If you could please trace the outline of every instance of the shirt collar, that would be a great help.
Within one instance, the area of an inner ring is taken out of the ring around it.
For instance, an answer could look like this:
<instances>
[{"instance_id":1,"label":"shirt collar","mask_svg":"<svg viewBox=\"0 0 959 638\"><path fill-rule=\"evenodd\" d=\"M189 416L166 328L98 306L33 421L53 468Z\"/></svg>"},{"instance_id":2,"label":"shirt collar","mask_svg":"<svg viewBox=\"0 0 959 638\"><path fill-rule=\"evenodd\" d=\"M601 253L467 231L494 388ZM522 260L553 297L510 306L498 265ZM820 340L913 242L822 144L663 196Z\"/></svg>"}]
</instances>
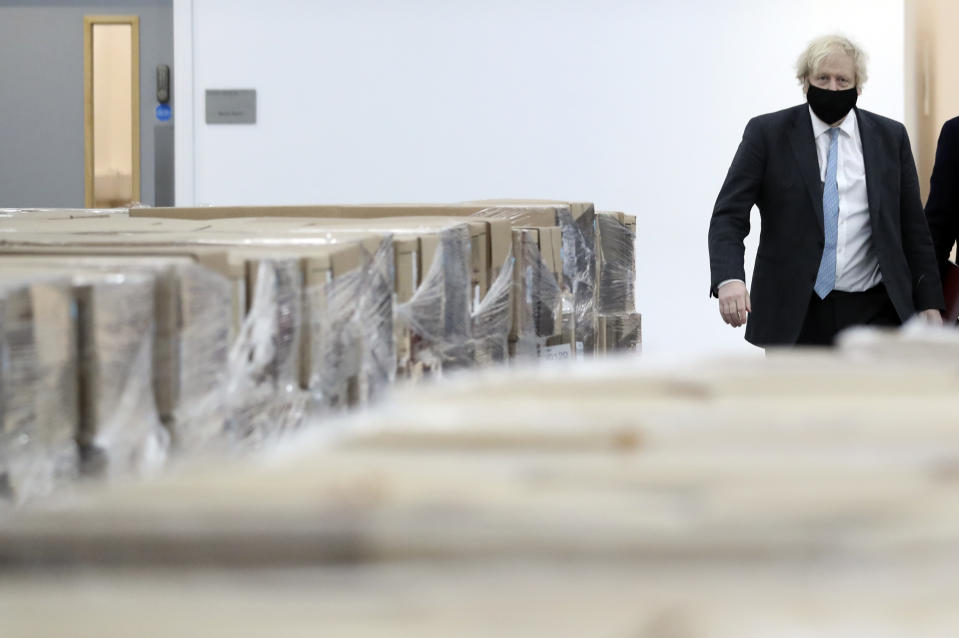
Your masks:
<instances>
[{"instance_id":1,"label":"shirt collar","mask_svg":"<svg viewBox=\"0 0 959 638\"><path fill-rule=\"evenodd\" d=\"M857 122L855 114L855 109L851 109L849 113L838 128L849 137L854 137L857 126ZM814 138L818 138L822 134L828 131L831 127L816 116L810 107L808 107L811 118Z\"/></svg>"}]
</instances>

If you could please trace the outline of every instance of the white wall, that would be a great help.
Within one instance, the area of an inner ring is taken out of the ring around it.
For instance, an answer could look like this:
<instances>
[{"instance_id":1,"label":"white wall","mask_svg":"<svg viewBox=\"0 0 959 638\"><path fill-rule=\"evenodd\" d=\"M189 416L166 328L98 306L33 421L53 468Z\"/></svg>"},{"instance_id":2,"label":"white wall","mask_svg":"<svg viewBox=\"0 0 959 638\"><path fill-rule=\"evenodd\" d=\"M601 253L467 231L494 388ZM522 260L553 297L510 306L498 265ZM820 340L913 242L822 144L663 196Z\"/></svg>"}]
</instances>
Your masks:
<instances>
[{"instance_id":1,"label":"white wall","mask_svg":"<svg viewBox=\"0 0 959 638\"><path fill-rule=\"evenodd\" d=\"M475 3L445 0L378 1L374 0L175 0L178 204L289 204L386 201L446 201L498 197L542 197L594 201L599 208L638 214L638 307L644 314L644 344L647 352L748 351L741 332L724 326L708 293L707 225L714 201L748 117L802 102L792 63L810 38L837 29L859 41L871 55L871 77L859 105L897 119L904 116L903 0L683 0L661 1L488 0ZM256 88L258 119L256 126L209 126L204 123L203 90L210 88ZM758 214L754 214L754 230L747 242L747 261L750 266L758 233Z\"/></svg>"}]
</instances>

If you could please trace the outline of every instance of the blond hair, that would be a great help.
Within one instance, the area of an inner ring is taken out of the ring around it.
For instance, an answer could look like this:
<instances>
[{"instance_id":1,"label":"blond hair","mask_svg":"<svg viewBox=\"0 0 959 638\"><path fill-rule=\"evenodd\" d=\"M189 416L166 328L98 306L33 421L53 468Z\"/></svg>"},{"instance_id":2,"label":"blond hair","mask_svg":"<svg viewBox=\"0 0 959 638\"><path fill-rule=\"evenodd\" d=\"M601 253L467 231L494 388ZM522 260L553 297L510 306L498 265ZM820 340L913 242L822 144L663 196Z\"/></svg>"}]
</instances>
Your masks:
<instances>
[{"instance_id":1,"label":"blond hair","mask_svg":"<svg viewBox=\"0 0 959 638\"><path fill-rule=\"evenodd\" d=\"M809 76L818 70L828 57L836 53L843 53L847 55L854 61L856 88L860 90L868 78L866 66L867 56L863 50L846 37L839 35L827 35L812 40L796 62L796 76L800 84L805 87Z\"/></svg>"}]
</instances>

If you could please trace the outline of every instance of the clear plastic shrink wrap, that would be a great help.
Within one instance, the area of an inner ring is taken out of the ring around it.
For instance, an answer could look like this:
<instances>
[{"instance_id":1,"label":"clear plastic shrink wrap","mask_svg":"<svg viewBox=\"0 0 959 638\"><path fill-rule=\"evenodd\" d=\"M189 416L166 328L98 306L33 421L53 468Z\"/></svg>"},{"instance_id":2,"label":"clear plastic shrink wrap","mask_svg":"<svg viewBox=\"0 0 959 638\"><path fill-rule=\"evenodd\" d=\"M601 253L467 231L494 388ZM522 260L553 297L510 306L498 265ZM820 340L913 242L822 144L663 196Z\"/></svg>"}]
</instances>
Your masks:
<instances>
[{"instance_id":1,"label":"clear plastic shrink wrap","mask_svg":"<svg viewBox=\"0 0 959 638\"><path fill-rule=\"evenodd\" d=\"M635 311L635 281L636 275L635 232L624 221L621 214L600 212L596 216L599 251L598 265L599 271L597 298L597 309L599 313L610 313L631 312Z\"/></svg>"},{"instance_id":2,"label":"clear plastic shrink wrap","mask_svg":"<svg viewBox=\"0 0 959 638\"><path fill-rule=\"evenodd\" d=\"M78 311L80 366L80 448L82 473L95 476L150 472L162 466L166 459L169 445L169 435L161 423L156 410L153 389L153 350L155 342L154 277L143 274L102 274L79 272L72 276Z\"/></svg>"},{"instance_id":3,"label":"clear plastic shrink wrap","mask_svg":"<svg viewBox=\"0 0 959 638\"><path fill-rule=\"evenodd\" d=\"M391 237L385 237L373 254L366 253L361 268L329 278L327 282L311 286L305 291L310 328L308 332L311 365L308 374L308 387L315 406L320 409L335 409L374 400L384 393L395 377L396 361L393 327L393 247Z\"/></svg>"},{"instance_id":4,"label":"clear plastic shrink wrap","mask_svg":"<svg viewBox=\"0 0 959 638\"><path fill-rule=\"evenodd\" d=\"M596 332L596 311L594 302L596 270L594 214L591 206L575 220L568 206L550 206L555 212L555 221L562 233L562 292L563 312L567 315L566 324L572 327L572 339L577 352L582 351L588 354L594 352ZM527 218L529 206L519 206L501 205L488 208L473 214L472 217L509 219L519 225ZM545 206L534 206L541 209Z\"/></svg>"},{"instance_id":5,"label":"clear plastic shrink wrap","mask_svg":"<svg viewBox=\"0 0 959 638\"><path fill-rule=\"evenodd\" d=\"M509 283L504 281L486 304L482 303L490 283L488 277L492 269L498 277L503 264L490 268L491 255L509 248L509 235L493 249L489 221L459 217L403 216L393 217L354 218L302 217L245 217L208 220L214 231L245 229L268 234L274 226L282 237L338 238L342 233L391 234L394 240L394 277L400 316L394 325L396 366L402 376L418 376L443 365L473 365L478 358L491 359L477 352L472 326L463 323L463 317L468 317L471 324L485 327L481 338L484 346L496 341L496 326L508 321L508 308L501 298L509 295ZM335 406L353 402L336 398L346 394L352 396L358 392L347 387L354 374L339 374L341 388L333 393ZM340 303L329 320L346 327L334 332L348 332L349 311ZM332 293L341 298L351 298L351 281L333 281ZM468 257L467 277L462 277L462 256ZM321 289L316 304L327 307ZM469 314L463 311L464 301L474 305ZM501 262L507 257L505 251L496 259ZM419 324L419 332L412 330L412 324ZM437 259L441 265L429 271ZM417 207L410 207L410 214L417 213ZM470 288L463 291L464 280ZM388 211L376 209L379 215ZM359 391L361 401L366 393ZM501 317L490 316L498 311Z\"/></svg>"},{"instance_id":6,"label":"clear plastic shrink wrap","mask_svg":"<svg viewBox=\"0 0 959 638\"><path fill-rule=\"evenodd\" d=\"M61 484L74 478L78 471L78 452L75 438L79 427L76 310L69 279L51 276L29 280L5 275L0 278L0 499L19 503L48 494Z\"/></svg>"},{"instance_id":7,"label":"clear plastic shrink wrap","mask_svg":"<svg viewBox=\"0 0 959 638\"><path fill-rule=\"evenodd\" d=\"M232 300L229 281L223 276L203 266L191 263L176 266L177 277L171 281L177 286L177 330L174 342L173 355L175 359L171 373L172 385L176 392L171 402L174 407L171 429L176 450L187 451L202 447L219 436L223 428L224 383L231 346L231 318L229 310Z\"/></svg>"},{"instance_id":8,"label":"clear plastic shrink wrap","mask_svg":"<svg viewBox=\"0 0 959 638\"><path fill-rule=\"evenodd\" d=\"M513 247L517 257L513 270L513 293L514 297L512 327L510 334L512 356L520 358L535 358L545 355L544 350L551 345L551 340L561 334L563 292L557 277L541 255L538 244L538 231L534 229L513 229Z\"/></svg>"},{"instance_id":9,"label":"clear plastic shrink wrap","mask_svg":"<svg viewBox=\"0 0 959 638\"><path fill-rule=\"evenodd\" d=\"M310 223L321 229L330 226L357 231L373 229L393 233L398 249L396 257L398 303L402 310L414 309L409 303L421 303L421 333L411 332L409 322L402 319L396 322L398 368L403 375L416 377L435 368L438 360L445 358L447 369L457 357L460 362L454 365L479 365L508 359L508 337L511 324L512 274L511 239L508 220L475 219L459 216L418 216L418 207L410 206L410 215L365 219L314 220ZM462 302L461 253L468 256L470 289L466 291L470 306L470 324L464 333L460 321ZM454 226L460 228L467 226L467 232L452 245L450 236L441 234ZM429 272L436 259L450 261L451 246L456 250L451 271L449 266ZM450 321L439 327L439 318L430 314L445 312L450 320L450 309L455 310ZM442 287L446 305L430 306L429 300L437 297ZM444 248L438 252L431 248L437 237ZM418 248L410 255L408 242L414 239ZM505 237L494 233L497 223L499 229L507 228ZM410 276L414 288L406 292ZM470 237L468 246L462 244L465 237ZM411 346L411 334L416 350Z\"/></svg>"},{"instance_id":10,"label":"clear plastic shrink wrap","mask_svg":"<svg viewBox=\"0 0 959 638\"><path fill-rule=\"evenodd\" d=\"M224 377L232 335L232 315L223 308L231 309L233 290L227 277L186 257L119 254L104 256L106 249L91 246L89 250L95 254L25 254L14 252L0 255L0 269L57 272L62 273L137 274L151 277L154 281L155 338L151 376L157 413L172 435L174 447L179 450L192 450L203 446L207 440L222 436ZM7 236L4 249L16 250L18 241L36 251L56 250L57 245L70 243L72 235L11 235ZM84 236L86 242L94 241L93 236ZM79 250L75 244L69 250Z\"/></svg>"},{"instance_id":11,"label":"clear plastic shrink wrap","mask_svg":"<svg viewBox=\"0 0 959 638\"><path fill-rule=\"evenodd\" d=\"M510 254L482 300L474 309L471 316L471 328L475 354L476 364L481 366L507 361L509 356L509 336L512 318L511 314L514 291L514 276L515 258Z\"/></svg>"},{"instance_id":12,"label":"clear plastic shrink wrap","mask_svg":"<svg viewBox=\"0 0 959 638\"><path fill-rule=\"evenodd\" d=\"M297 257L258 260L251 304L238 336L230 351L224 393L226 418L224 443L243 449L254 449L264 442L299 426L304 418L307 394L301 390L299 382L303 292L301 263Z\"/></svg>"},{"instance_id":13,"label":"clear plastic shrink wrap","mask_svg":"<svg viewBox=\"0 0 959 638\"><path fill-rule=\"evenodd\" d=\"M468 202L447 205L411 204L387 205L272 207L227 207L184 209L141 209L130 213L146 217L172 217L180 219L211 220L230 218L264 218L268 217L352 220L410 216L471 216L520 221L529 218L530 214L549 214L549 222L531 225L559 225L563 234L563 285L565 289L563 325L567 326L567 341L575 342L576 351L592 352L595 335L595 307L593 299L595 287L595 217L593 205L586 203L540 202L529 201L497 203ZM400 345L400 360L405 360L403 343ZM505 259L500 253L495 261L501 262Z\"/></svg>"},{"instance_id":14,"label":"clear plastic shrink wrap","mask_svg":"<svg viewBox=\"0 0 959 638\"><path fill-rule=\"evenodd\" d=\"M471 224L464 219L440 219L399 216L367 219L345 218L341 219L319 218L306 221L302 227L290 231L297 236L324 232L335 238L340 233L371 233L392 235L389 268L385 261L379 259L382 284L390 282L395 285L397 307L392 350L396 369L402 376L417 378L432 371L472 365L476 357L471 337L471 303L479 304L479 293L487 287L489 239L487 232L488 224L475 222ZM250 221L270 227L270 217ZM474 244L473 233L479 226L483 229ZM386 316L384 306L375 316ZM369 393L361 392L361 399Z\"/></svg>"},{"instance_id":15,"label":"clear plastic shrink wrap","mask_svg":"<svg viewBox=\"0 0 959 638\"><path fill-rule=\"evenodd\" d=\"M184 450L202 447L204 441L219 435L222 428L222 384L231 342L231 316L223 310L231 305L230 283L225 277L184 257L64 256L50 255L0 255L0 270L21 270L58 272L64 275L81 271L118 274L139 273L153 276L155 281L154 297L156 329L153 363L153 386L158 414L172 435L174 448Z\"/></svg>"},{"instance_id":16,"label":"clear plastic shrink wrap","mask_svg":"<svg viewBox=\"0 0 959 638\"><path fill-rule=\"evenodd\" d=\"M299 388L309 394L305 410L291 424L317 412L366 401L382 392L395 373L392 327L393 273L393 247L389 235L352 233L286 234L282 231L271 233L268 223L256 228L257 237L251 239L242 224L259 223L252 220L241 220L241 226L211 230L209 242L233 247L234 259L289 262L291 269L295 261L301 270L297 284L302 291L299 335L297 339ZM245 322L261 321L271 313L262 311L263 296L257 313L251 311ZM257 331L244 330L245 347L262 351L263 347L250 340ZM284 325L274 321L274 328L265 328L265 335Z\"/></svg>"},{"instance_id":17,"label":"clear plastic shrink wrap","mask_svg":"<svg viewBox=\"0 0 959 638\"><path fill-rule=\"evenodd\" d=\"M394 256L392 240L388 237L383 240L365 267L362 292L358 306L358 318L361 327L362 347L362 368L360 394L362 401L371 402L383 396L395 379L396 367L396 350L394 338Z\"/></svg>"},{"instance_id":18,"label":"clear plastic shrink wrap","mask_svg":"<svg viewBox=\"0 0 959 638\"><path fill-rule=\"evenodd\" d=\"M49 406L36 412L43 422L52 424L39 426L40 437L55 436L42 453L53 459L65 458L65 462L53 461L54 465L68 465L79 441L83 473L93 475L147 471L160 467L166 458L169 437L158 420L153 393L154 316L153 277L128 276L77 272L68 278L65 290L70 296L71 325L66 327L58 324L64 302L54 305L32 304L38 314L21 316L19 343L26 344L30 335L42 338L34 342L37 361L46 361L40 372L25 376L22 368L8 368L2 383L7 408L34 403L42 406L53 390L29 391L18 383L38 383L37 379L47 379L51 367L59 374L73 374L77 389L67 392L56 409ZM7 293L7 309L15 305L23 311L29 307L22 297ZM46 276L34 273L31 286L36 296ZM64 368L63 357L78 352L78 359ZM16 462L31 462L33 450L29 449ZM36 486L24 489L25 494L47 491ZM57 387L68 387L69 380L56 381ZM52 477L62 472L57 470L43 473ZM5 444L5 452L16 454ZM10 400L11 393L18 395L18 399ZM71 411L79 415L70 419ZM55 381L44 381L46 387Z\"/></svg>"},{"instance_id":19,"label":"clear plastic shrink wrap","mask_svg":"<svg viewBox=\"0 0 959 638\"><path fill-rule=\"evenodd\" d=\"M230 344L232 317L227 309L233 307L235 291L226 278L195 265L188 278L179 280L183 296L175 308L167 306L162 313L164 326L171 321L182 322L177 347L171 347L168 330L163 331L166 341L157 360L159 369L169 369L171 360L178 363L174 377L156 387L161 404L169 405L176 394L176 412L168 422L172 427L178 449L194 451L204 448L220 450L234 446L246 448L271 435L288 429L301 422L303 397L298 393L300 330L302 319L302 286L299 259L291 257L266 264L257 284L263 291L247 315L241 333ZM183 236L143 233L117 238L97 233L78 235L33 234L11 233L4 241L5 249L47 252L62 250L109 254L119 250L169 255L211 251L227 255L231 242L196 242ZM169 294L171 282L158 286ZM143 379L151 380L149 369ZM239 239L231 244L244 245Z\"/></svg>"},{"instance_id":20,"label":"clear plastic shrink wrap","mask_svg":"<svg viewBox=\"0 0 959 638\"><path fill-rule=\"evenodd\" d=\"M238 219L267 226L271 218L281 223L290 223L293 218L312 220L305 225L321 227L331 220L341 230L376 229L412 237L417 231L409 219L403 224L393 227L387 219L393 217L406 218L470 216L478 210L485 212L490 207L471 204L433 207L429 205L296 207L249 207L153 210L150 216L168 215L181 219L204 219L216 226L217 220ZM589 318L580 321L581 330L592 329L592 267L587 265L593 254L578 225L585 223L592 238L592 205L578 211L575 220L569 206L509 205L492 211L491 215L475 217L472 221L521 220L535 213L541 226L556 226L559 210L564 212L564 243L581 245L580 256L585 274L573 275L577 264L568 262L563 267L570 273L569 280L583 281L579 294L587 299L577 309ZM504 243L501 224L497 241L492 239L494 223L488 223L486 246L477 241L471 246L476 289L472 298L474 314L491 283L489 274L495 279L505 259L502 247L510 243L508 232ZM400 374L409 374L411 361L408 334L409 321L401 317L397 324L397 346ZM460 355L450 356L451 348L458 349L448 343L438 358L433 346L424 351L425 361L416 363L414 375L432 368L442 359L463 359ZM412 301L404 294L400 299L400 312L417 308L419 302L428 298L438 277L434 276ZM567 342L573 342L574 311L575 303L571 287L565 302L567 316L561 324L567 326ZM431 342L439 336L435 318L426 316L421 327ZM475 345L471 336L464 346L458 346L466 355L466 361L477 361ZM422 232L435 232L437 227L424 221ZM463 333L451 333L453 341L462 341ZM573 253L570 249L560 248L556 253ZM487 312L498 304L486 303ZM470 224L471 230L476 231L476 224Z\"/></svg>"},{"instance_id":21,"label":"clear plastic shrink wrap","mask_svg":"<svg viewBox=\"0 0 959 638\"><path fill-rule=\"evenodd\" d=\"M363 289L364 278L361 270L355 270L335 277L330 277L327 282L310 286L306 291L305 299L308 310L309 329L306 334L310 354L307 385L312 401L312 407L318 410L339 409L359 402L360 371L363 357L362 321L358 309L358 301Z\"/></svg>"},{"instance_id":22,"label":"clear plastic shrink wrap","mask_svg":"<svg viewBox=\"0 0 959 638\"><path fill-rule=\"evenodd\" d=\"M596 329L595 291L596 285L596 248L595 214L591 204L576 220L568 207L558 208L559 224L563 234L564 252L564 273L565 285L573 291L573 316L575 341L574 346L578 352L593 353L595 349Z\"/></svg>"},{"instance_id":23,"label":"clear plastic shrink wrap","mask_svg":"<svg viewBox=\"0 0 959 638\"><path fill-rule=\"evenodd\" d=\"M577 289L577 309L579 313L583 313L586 321L595 316L596 258L596 226L594 205L590 204L575 220L576 225L582 237L583 251L577 251L577 262L578 282L581 287Z\"/></svg>"},{"instance_id":24,"label":"clear plastic shrink wrap","mask_svg":"<svg viewBox=\"0 0 959 638\"><path fill-rule=\"evenodd\" d=\"M231 350L224 395L227 418L226 442L242 449L253 448L299 427L309 418L330 410L368 401L382 394L394 378L396 362L393 335L393 251L390 237L381 240L372 255L360 246L364 256L356 270L329 276L327 281L304 287L303 260L309 249L298 255L265 257L254 262L256 269L250 307L238 337ZM275 245L296 246L293 240ZM245 245L264 245L271 242L252 242Z\"/></svg>"},{"instance_id":25,"label":"clear plastic shrink wrap","mask_svg":"<svg viewBox=\"0 0 959 638\"><path fill-rule=\"evenodd\" d=\"M372 387L380 386L398 370L405 376L418 376L446 365L473 365L476 357L471 324L487 325L484 341L495 335L493 312L508 313L508 307L494 303L485 304L481 312L468 309L474 295L487 287L489 240L485 230L489 225L465 220L397 217L364 219L303 219L263 217L210 222L215 227L235 229L244 225L268 233L275 224L286 237L336 238L357 233L393 236L392 240L381 245L375 258L362 276L361 297L355 291L361 276L336 277L328 286L322 286L313 291L314 303L330 316L317 315L322 323L334 322L340 328L327 331L322 324L311 330L312 348L346 347L345 336L362 339L361 353L367 360L360 375L355 375L357 356L348 357L345 349L336 355L337 365L323 370L333 407L370 400L370 392L362 387L371 381L370 370L378 370L379 380ZM394 323L390 301L386 296L387 286L396 287L399 319ZM363 321L353 326L355 299L359 299ZM317 335L332 334L341 343L324 344ZM473 242L472 234L478 226L483 228L482 242ZM393 359L393 372L386 372L385 361ZM498 295L509 294L508 285L501 284ZM380 336L373 340L368 333L372 330L380 330ZM388 331L394 328L396 338L387 340ZM326 297L336 297L336 303L327 303ZM481 301L476 294L477 309ZM311 358L322 359L321 353Z\"/></svg>"},{"instance_id":26,"label":"clear plastic shrink wrap","mask_svg":"<svg viewBox=\"0 0 959 638\"><path fill-rule=\"evenodd\" d=\"M464 225L457 225L439 232L440 240L434 259L413 295L407 302L398 304L395 309L395 319L401 328L408 328L411 334L410 362L400 362L399 369L408 369L413 379L428 373L471 366L476 357L471 339L472 321L470 309L471 275L469 229Z\"/></svg>"},{"instance_id":27,"label":"clear plastic shrink wrap","mask_svg":"<svg viewBox=\"0 0 959 638\"><path fill-rule=\"evenodd\" d=\"M315 238L292 238L275 240L223 233L200 237L142 233L106 241L106 235L82 234L82 247L72 244L78 236L33 233L12 233L3 241L3 249L13 252L87 252L101 254L119 249L158 254L218 254L236 264L247 263L247 276L256 290L240 291L240 299L259 295L239 321L242 326L231 346L226 346L232 320L225 308L233 306L234 284L217 274L196 265L194 272L207 274L179 281L183 296L176 311L180 320L191 319L180 332L180 347L160 357L160 361L179 361L179 387L158 388L157 396L168 402L174 389L180 390L176 413L171 423L178 449L255 447L260 441L298 426L304 419L309 374L303 374L305 346L302 336L308 293L303 289L302 264L307 254L339 243ZM348 349L358 356L364 372L354 376L354 386L363 397L378 393L392 378L393 370L386 369L385 359L395 366L392 335L392 251L387 242L373 269L368 261L352 286L336 282L352 292L353 305L336 305L337 310L347 309L354 332L336 336L342 346L352 333L364 337L367 347L351 343ZM247 259L240 253L253 251L261 256ZM169 320L171 305L161 315ZM334 375L337 366L323 370ZM257 276L262 263L263 276Z\"/></svg>"},{"instance_id":28,"label":"clear plastic shrink wrap","mask_svg":"<svg viewBox=\"0 0 959 638\"><path fill-rule=\"evenodd\" d=\"M604 314L599 316L599 349L603 352L625 351L630 352L642 352L642 317L641 313L624 313Z\"/></svg>"},{"instance_id":29,"label":"clear plastic shrink wrap","mask_svg":"<svg viewBox=\"0 0 959 638\"><path fill-rule=\"evenodd\" d=\"M635 244L635 218L621 213L601 212L596 215L598 234L599 257L597 261L599 272L597 295L597 308L599 312L599 349L604 352L641 350L641 315L635 311L635 293L636 265Z\"/></svg>"}]
</instances>

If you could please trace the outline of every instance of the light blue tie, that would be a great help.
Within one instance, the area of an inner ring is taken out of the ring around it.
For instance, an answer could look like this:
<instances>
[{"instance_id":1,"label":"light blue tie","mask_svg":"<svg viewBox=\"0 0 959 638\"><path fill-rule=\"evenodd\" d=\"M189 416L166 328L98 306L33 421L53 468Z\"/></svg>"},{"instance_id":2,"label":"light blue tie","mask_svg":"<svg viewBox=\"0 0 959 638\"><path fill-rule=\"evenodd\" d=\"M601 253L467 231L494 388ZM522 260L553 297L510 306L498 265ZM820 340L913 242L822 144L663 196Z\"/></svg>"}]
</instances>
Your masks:
<instances>
[{"instance_id":1,"label":"light blue tie","mask_svg":"<svg viewBox=\"0 0 959 638\"><path fill-rule=\"evenodd\" d=\"M831 128L829 132L831 137L828 153L823 194L823 215L825 243L821 260L814 288L817 295L824 299L835 286L836 274L836 256L838 233L839 201L837 177L838 136L839 128Z\"/></svg>"}]
</instances>

